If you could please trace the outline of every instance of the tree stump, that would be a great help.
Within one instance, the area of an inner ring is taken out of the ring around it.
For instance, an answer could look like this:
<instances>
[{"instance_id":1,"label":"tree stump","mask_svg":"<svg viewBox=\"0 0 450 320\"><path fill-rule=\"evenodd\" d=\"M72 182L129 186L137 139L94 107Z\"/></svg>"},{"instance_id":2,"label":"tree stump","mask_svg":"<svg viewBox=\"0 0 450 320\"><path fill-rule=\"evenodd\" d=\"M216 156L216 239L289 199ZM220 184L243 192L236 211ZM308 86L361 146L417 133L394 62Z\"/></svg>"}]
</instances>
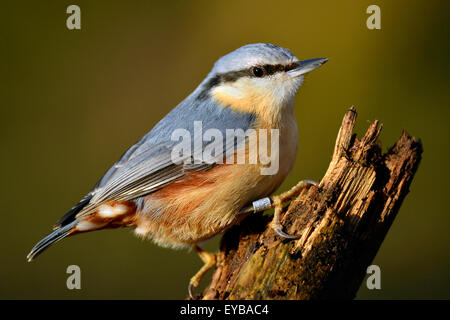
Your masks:
<instances>
[{"instance_id":1,"label":"tree stump","mask_svg":"<svg viewBox=\"0 0 450 320\"><path fill-rule=\"evenodd\" d=\"M217 258L217 266L210 284L203 292L203 299L353 299L365 276L367 267L371 264L405 197L421 159L422 149L421 142L404 131L399 140L384 155L377 139L382 127L377 120L372 123L362 139L357 139L353 131L357 115L356 110L352 107L344 117L328 169L318 186L312 186L304 190L289 206L282 218L283 227L289 234L301 236L298 240L284 240L274 233L270 227L271 217L259 214L251 214L240 224L228 230L223 236Z\"/></svg>"}]
</instances>

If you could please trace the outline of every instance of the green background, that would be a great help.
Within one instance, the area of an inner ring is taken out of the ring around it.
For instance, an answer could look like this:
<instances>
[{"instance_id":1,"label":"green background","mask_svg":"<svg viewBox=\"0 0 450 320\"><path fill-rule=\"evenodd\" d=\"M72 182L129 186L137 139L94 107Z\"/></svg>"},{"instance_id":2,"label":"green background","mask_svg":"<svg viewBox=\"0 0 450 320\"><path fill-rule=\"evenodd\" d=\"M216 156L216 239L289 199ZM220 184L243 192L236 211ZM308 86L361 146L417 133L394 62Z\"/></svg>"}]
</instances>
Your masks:
<instances>
[{"instance_id":1,"label":"green background","mask_svg":"<svg viewBox=\"0 0 450 320\"><path fill-rule=\"evenodd\" d=\"M147 132L172 108L191 92L206 75L217 58L245 44L259 42L269 42L288 48L300 59L328 57L328 63L308 76L296 99L300 146L295 168L280 190L285 190L301 178L320 180L327 167L342 116L352 104L359 112L357 134L362 135L370 121L378 119L384 123L381 140L385 149L397 141L404 127L411 134L422 139L424 146L423 160L406 199L374 262L382 268L382 289L370 291L363 284L357 297L364 299L450 298L450 217L447 203L449 175L449 5L449 1L300 1L174 1L170 2L132 1L2 1L0 25L1 107L1 167L0 298L175 299L185 298L188 280L202 264L194 253L159 248L150 242L137 239L126 229L94 232L67 239L54 246L33 263L27 263L25 257L32 246L50 230L54 222L82 197L125 150ZM66 28L66 7L74 3L81 7L82 30L73 32ZM70 291L66 287L66 267L72 264L80 265L82 272L82 289ZM381 7L381 30L368 30L366 8L373 3ZM215 250L218 238L206 243L206 249Z\"/></svg>"}]
</instances>

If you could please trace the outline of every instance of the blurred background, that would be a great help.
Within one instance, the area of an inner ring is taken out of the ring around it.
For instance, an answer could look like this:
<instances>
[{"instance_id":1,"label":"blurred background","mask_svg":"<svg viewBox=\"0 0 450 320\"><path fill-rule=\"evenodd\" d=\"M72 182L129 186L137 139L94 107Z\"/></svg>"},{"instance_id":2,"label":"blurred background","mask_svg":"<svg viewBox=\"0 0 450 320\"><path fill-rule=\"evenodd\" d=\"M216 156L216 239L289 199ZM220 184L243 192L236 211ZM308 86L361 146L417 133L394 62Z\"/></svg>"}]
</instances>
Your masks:
<instances>
[{"instance_id":1,"label":"blurred background","mask_svg":"<svg viewBox=\"0 0 450 320\"><path fill-rule=\"evenodd\" d=\"M403 128L424 142L423 159L406 199L374 262L381 267L382 290L368 290L364 282L358 294L358 299L450 299L450 217L446 199L448 195L450 143L449 136L449 2L400 0L290 1L47 1L2 1L0 25L1 96L0 109L1 168L0 299L185 299L189 279L202 264L194 253L159 248L149 241L139 240L127 229L94 232L67 239L55 245L33 263L27 263L25 257L33 245L51 230L53 223L85 195L101 176L125 150L147 132L198 85L219 57L245 44L259 42L270 42L289 49L300 59L328 57L329 63L308 76L297 97L296 102L300 141L299 155L293 172L278 191L284 191L300 179L320 180L328 165L342 116L353 104L359 113L357 132L361 136L371 121L378 119L385 124L380 140L385 150L398 139ZM81 7L81 30L66 29L66 7L75 3ZM81 267L81 290L68 290L66 268L73 263ZM368 30L366 9L371 3L381 7L381 30ZM215 251L219 241L217 237L204 246Z\"/></svg>"}]
</instances>

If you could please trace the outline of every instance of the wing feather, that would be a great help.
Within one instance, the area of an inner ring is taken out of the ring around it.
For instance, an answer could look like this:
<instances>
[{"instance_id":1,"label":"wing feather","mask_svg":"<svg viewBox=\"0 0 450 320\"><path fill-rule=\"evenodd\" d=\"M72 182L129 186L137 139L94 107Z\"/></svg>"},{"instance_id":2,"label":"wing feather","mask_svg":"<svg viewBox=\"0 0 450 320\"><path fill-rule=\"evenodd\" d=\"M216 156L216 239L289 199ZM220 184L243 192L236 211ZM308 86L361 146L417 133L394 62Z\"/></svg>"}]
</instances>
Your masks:
<instances>
[{"instance_id":1,"label":"wing feather","mask_svg":"<svg viewBox=\"0 0 450 320\"><path fill-rule=\"evenodd\" d=\"M191 155L190 157L177 164L172 161L172 149L173 145L167 143L149 147L137 156L131 157L125 161L120 160L115 172L109 176L109 180L102 185L93 190L90 202L74 218L79 218L91 214L99 204L110 200L123 201L131 200L151 193L173 182L178 179L182 179L188 171L209 170L218 162L223 160L223 155L221 154L212 159L211 163L207 163L199 161L195 162ZM238 145L227 144L224 149L235 149ZM215 141L211 143L213 149L215 144L222 143Z\"/></svg>"},{"instance_id":2,"label":"wing feather","mask_svg":"<svg viewBox=\"0 0 450 320\"><path fill-rule=\"evenodd\" d=\"M218 128L224 137L227 129L239 128L245 130L252 126L255 120L254 115L241 113L233 111L229 108L219 105L211 98L199 99L197 97L201 91L201 85L196 91L167 115L145 136L125 152L122 156L103 176L97 183L89 194L60 219L56 228L66 225L76 219L93 213L100 204L112 200L123 201L132 200L149 194L175 181L183 179L187 172L194 170L209 170L217 163L221 163L226 155L231 154L243 145L239 143L226 141L225 146L221 140L202 144L202 150L194 150L193 155L176 164L172 160L172 149L177 142L170 139L171 135L175 129L182 128L194 134L193 123L201 118L205 130L212 128ZM207 145L215 150L215 144L219 144L224 152L207 162L193 161L197 154L201 154Z\"/></svg>"}]
</instances>

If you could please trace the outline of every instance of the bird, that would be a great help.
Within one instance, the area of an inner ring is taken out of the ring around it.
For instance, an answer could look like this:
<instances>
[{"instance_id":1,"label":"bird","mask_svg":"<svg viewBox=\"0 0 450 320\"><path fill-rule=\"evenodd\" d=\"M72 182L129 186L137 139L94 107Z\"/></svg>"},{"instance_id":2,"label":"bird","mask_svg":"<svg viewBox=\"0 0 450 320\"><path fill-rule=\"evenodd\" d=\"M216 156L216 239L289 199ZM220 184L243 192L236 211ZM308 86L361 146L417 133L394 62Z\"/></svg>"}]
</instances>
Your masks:
<instances>
[{"instance_id":1,"label":"bird","mask_svg":"<svg viewBox=\"0 0 450 320\"><path fill-rule=\"evenodd\" d=\"M205 265L190 279L188 289L189 295L194 298L193 292L206 272L215 266L216 255L200 248L201 243L227 230L250 214L273 208L272 228L281 238L294 239L298 237L284 233L280 220L283 204L299 193L301 189L316 183L311 180L302 180L290 190L279 195L272 196L293 168L298 148L298 132L294 104L296 94L306 74L327 62L327 58L300 60L289 50L270 43L256 43L245 45L219 58L205 78L192 93L174 108L134 145L130 147L98 181L90 192L57 221L51 232L34 246L26 258L30 262L51 245L67 237L81 233L110 228L132 228L137 236L151 240L159 246L173 248L194 248ZM233 138L225 143L215 143L211 140L187 142L180 148L180 139L174 139L174 131L193 137L199 124L204 132L215 130L217 141L219 136L225 137L230 130L257 133L256 143L247 136L242 139ZM248 160L253 151L259 147L263 139L261 133L266 133L266 141L277 142L276 148L270 150L270 162L279 162L270 174L261 173L274 163L263 162L259 153L252 163ZM201 154L213 147L212 157L205 159ZM240 151L247 161L235 161Z\"/></svg>"}]
</instances>

